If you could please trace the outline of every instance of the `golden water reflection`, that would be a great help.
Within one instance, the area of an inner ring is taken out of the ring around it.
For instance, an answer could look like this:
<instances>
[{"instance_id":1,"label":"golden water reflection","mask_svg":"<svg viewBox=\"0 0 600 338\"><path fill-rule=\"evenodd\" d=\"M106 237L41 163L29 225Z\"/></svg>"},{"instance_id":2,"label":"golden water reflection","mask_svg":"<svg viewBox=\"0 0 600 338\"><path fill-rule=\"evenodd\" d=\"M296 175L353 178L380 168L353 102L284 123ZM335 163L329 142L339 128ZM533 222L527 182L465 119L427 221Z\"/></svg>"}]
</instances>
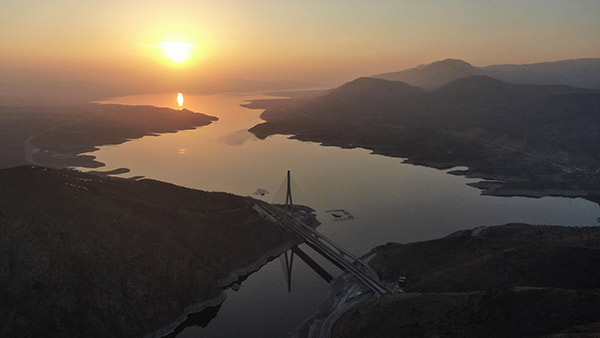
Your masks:
<instances>
[{"instance_id":1,"label":"golden water reflection","mask_svg":"<svg viewBox=\"0 0 600 338\"><path fill-rule=\"evenodd\" d=\"M177 102L179 107L183 107L184 101L183 95L181 92L177 94Z\"/></svg>"}]
</instances>

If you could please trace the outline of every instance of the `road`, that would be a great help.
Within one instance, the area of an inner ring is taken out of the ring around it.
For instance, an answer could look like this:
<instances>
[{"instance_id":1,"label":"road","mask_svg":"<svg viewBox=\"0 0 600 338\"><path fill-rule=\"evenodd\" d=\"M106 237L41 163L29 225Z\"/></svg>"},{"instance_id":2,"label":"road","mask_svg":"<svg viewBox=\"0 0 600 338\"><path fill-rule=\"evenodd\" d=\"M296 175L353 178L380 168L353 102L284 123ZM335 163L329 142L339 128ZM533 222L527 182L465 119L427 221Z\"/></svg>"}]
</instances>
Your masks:
<instances>
[{"instance_id":1,"label":"road","mask_svg":"<svg viewBox=\"0 0 600 338\"><path fill-rule=\"evenodd\" d=\"M264 212L272 217L285 226L292 230L305 239L307 243L328 259L354 275L358 280L370 289L378 296L386 294L390 292L384 285L379 282L377 275L372 269L358 258L328 238L319 233L295 217L288 216L285 211L278 207L265 203L260 203L259 206Z\"/></svg>"}]
</instances>

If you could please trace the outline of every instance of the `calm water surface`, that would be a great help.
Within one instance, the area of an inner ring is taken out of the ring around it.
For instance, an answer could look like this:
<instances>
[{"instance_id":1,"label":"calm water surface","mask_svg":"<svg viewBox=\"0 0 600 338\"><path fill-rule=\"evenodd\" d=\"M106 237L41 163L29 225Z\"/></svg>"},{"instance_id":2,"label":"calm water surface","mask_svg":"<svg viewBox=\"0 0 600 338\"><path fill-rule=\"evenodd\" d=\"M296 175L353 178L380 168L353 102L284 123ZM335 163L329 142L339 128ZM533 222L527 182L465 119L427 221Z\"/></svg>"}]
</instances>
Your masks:
<instances>
[{"instance_id":1,"label":"calm water surface","mask_svg":"<svg viewBox=\"0 0 600 338\"><path fill-rule=\"evenodd\" d=\"M261 188L271 192L262 198L270 202L276 197L284 197L280 188L287 169L291 169L296 184L293 188L294 202L308 205L316 209L322 225L318 230L359 256L374 247L389 242L407 242L425 240L447 235L453 231L485 225L496 225L511 222L584 226L597 225L600 209L597 204L581 199L547 197L539 199L516 197L481 196L479 190L465 185L476 180L450 175L444 171L401 163L402 159L373 155L365 149L343 149L289 139L281 134L262 140L257 139L246 130L260 122L260 111L239 107L247 99L264 98L260 95L229 95L189 96L185 95L186 109L219 117L219 121L197 129L146 137L114 146L105 146L93 154L110 169L124 167L132 169L125 177L140 175L189 187L210 191L224 191L246 196ZM327 293L327 285L299 259L295 259L291 294L288 289L279 260L274 260L243 282L240 291L227 290L228 297L214 320L206 328L189 327L177 337L283 337L314 312ZM151 105L177 108L176 93L160 95L142 95L111 99L110 103ZM345 209L354 216L354 220L339 222L325 212L331 209ZM340 272L303 246L309 253L333 274Z\"/></svg>"}]
</instances>

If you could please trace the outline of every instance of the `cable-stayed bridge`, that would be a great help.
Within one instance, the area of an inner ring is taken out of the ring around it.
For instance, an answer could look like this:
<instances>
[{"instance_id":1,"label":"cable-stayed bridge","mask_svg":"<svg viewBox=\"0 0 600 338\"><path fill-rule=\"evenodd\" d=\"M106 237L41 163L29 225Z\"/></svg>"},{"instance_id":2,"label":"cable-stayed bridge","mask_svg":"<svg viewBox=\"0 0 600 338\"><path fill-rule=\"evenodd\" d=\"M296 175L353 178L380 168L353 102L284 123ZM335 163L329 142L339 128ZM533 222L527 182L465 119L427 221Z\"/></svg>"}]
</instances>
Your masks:
<instances>
[{"instance_id":1,"label":"cable-stayed bridge","mask_svg":"<svg viewBox=\"0 0 600 338\"><path fill-rule=\"evenodd\" d=\"M376 273L365 263L348 251L330 239L321 234L307 224L303 219L306 219L306 212L301 208L294 206L292 200L290 173L288 170L286 201L285 205L279 206L260 201L256 202L255 207L260 209L261 213L282 225L284 227L291 230L304 239L307 244L334 264L353 275L362 283L377 295L382 295L390 293L387 287L380 282Z\"/></svg>"}]
</instances>

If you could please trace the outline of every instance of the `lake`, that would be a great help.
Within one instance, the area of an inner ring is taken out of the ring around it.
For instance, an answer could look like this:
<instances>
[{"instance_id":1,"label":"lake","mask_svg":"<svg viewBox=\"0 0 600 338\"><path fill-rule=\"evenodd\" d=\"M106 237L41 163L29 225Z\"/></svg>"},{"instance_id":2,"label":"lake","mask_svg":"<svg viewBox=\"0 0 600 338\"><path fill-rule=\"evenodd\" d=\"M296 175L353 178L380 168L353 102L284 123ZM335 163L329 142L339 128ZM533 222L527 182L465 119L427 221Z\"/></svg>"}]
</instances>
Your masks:
<instances>
[{"instance_id":1,"label":"lake","mask_svg":"<svg viewBox=\"0 0 600 338\"><path fill-rule=\"evenodd\" d=\"M294 202L308 205L315 209L322 224L318 230L355 254L361 256L374 247L389 242L408 242L432 239L463 229L516 222L556 225L595 226L600 215L600 206L587 200L556 197L534 198L481 196L479 190L465 184L479 180L450 175L446 171L402 163L402 159L375 155L364 149L343 149L290 139L279 134L260 141L246 130L261 122L260 111L243 108L239 105L249 99L267 98L263 95L221 95L185 96L185 108L218 117L219 121L196 129L145 137L117 145L102 147L92 154L109 169L124 167L132 170L123 177L139 175L188 187L211 191L225 191L244 196L251 196L281 203L285 196L282 184L288 169L292 172ZM298 258L294 260L292 289L290 293L279 261L275 259L243 282L239 291L226 290L228 297L215 318L204 328L192 325L176 337L282 337L299 325L315 311L328 292L328 285ZM133 96L111 99L107 103L146 105L177 108L177 93ZM339 275L339 271L303 245L305 251L334 275ZM263 196L253 194L258 188L269 192Z\"/></svg>"}]
</instances>

